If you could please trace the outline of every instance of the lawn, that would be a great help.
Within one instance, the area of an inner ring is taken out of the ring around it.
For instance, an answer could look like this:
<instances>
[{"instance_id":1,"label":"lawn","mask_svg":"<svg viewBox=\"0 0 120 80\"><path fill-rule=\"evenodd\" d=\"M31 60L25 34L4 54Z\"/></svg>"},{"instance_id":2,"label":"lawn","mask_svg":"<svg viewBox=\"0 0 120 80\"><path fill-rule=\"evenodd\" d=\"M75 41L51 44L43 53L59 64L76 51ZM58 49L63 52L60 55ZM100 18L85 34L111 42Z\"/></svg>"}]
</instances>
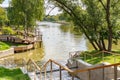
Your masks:
<instances>
[{"instance_id":1,"label":"lawn","mask_svg":"<svg viewBox=\"0 0 120 80\"><path fill-rule=\"evenodd\" d=\"M3 42L10 46L23 46L28 44L17 43L7 42Z\"/></svg>"},{"instance_id":2,"label":"lawn","mask_svg":"<svg viewBox=\"0 0 120 80\"><path fill-rule=\"evenodd\" d=\"M120 62L120 53L119 52L111 54L109 53L103 53L96 51L89 52L87 51L85 52L84 52L79 56L81 57L77 57L85 61L86 62L90 63L91 64L96 64L104 62L108 62L114 64L112 63L116 63Z\"/></svg>"},{"instance_id":3,"label":"lawn","mask_svg":"<svg viewBox=\"0 0 120 80\"><path fill-rule=\"evenodd\" d=\"M1 42L0 40L0 51L8 49L12 46L23 46L28 44L20 44L8 42Z\"/></svg>"},{"instance_id":4,"label":"lawn","mask_svg":"<svg viewBox=\"0 0 120 80\"><path fill-rule=\"evenodd\" d=\"M0 40L0 51L3 50L9 49L10 47L10 45L6 44L8 43L2 42Z\"/></svg>"},{"instance_id":5,"label":"lawn","mask_svg":"<svg viewBox=\"0 0 120 80\"><path fill-rule=\"evenodd\" d=\"M28 75L22 73L22 72L19 68L15 69L8 69L1 67L0 68L0 80L30 80L30 77L29 79Z\"/></svg>"}]
</instances>

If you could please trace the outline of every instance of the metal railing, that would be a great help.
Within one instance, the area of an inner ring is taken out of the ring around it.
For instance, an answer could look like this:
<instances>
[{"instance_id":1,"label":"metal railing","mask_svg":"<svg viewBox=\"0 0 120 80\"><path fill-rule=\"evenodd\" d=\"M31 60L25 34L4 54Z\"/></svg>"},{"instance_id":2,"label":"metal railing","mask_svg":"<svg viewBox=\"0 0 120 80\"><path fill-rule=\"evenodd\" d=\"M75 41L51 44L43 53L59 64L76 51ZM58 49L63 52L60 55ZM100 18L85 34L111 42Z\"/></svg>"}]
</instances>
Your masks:
<instances>
[{"instance_id":1,"label":"metal railing","mask_svg":"<svg viewBox=\"0 0 120 80\"><path fill-rule=\"evenodd\" d=\"M39 66L38 65L34 60L30 59L26 62L26 60L24 59L18 59L11 61L13 60L8 59L8 60L4 58L5 59L1 59L0 62L0 64L4 64L2 65L8 66L8 64L17 64L17 66L22 66L26 67L28 72L35 72L36 75L34 75L34 80L36 80L36 76L38 76L38 79L41 80L47 80L48 76L47 74L49 73L50 77L49 76L49 80L53 80L54 74L53 76L53 72L56 70L54 70L54 66L53 65L59 66L58 67L58 69L57 70L59 74L58 77L60 78L57 80L63 80L63 77L61 76L64 76L62 72L64 70L68 72L71 76L71 80L74 80L76 75L77 77L81 78L82 77L78 77L85 73L86 75L87 80L95 80L93 76L100 77L101 80L111 80L109 79L113 80L111 79L116 80L118 80L120 76L120 71L119 66L120 68L120 63L117 63L108 65L104 65L96 67L88 68L84 69L80 69L72 70L67 67L64 66L57 62L57 61L50 59L42 66L41 67ZM96 53L94 56L98 54L100 53ZM114 54L110 52L109 52L107 53ZM99 74L96 73L99 72ZM118 55L117 53L116 55Z\"/></svg>"},{"instance_id":2,"label":"metal railing","mask_svg":"<svg viewBox=\"0 0 120 80\"><path fill-rule=\"evenodd\" d=\"M62 65L55 61L51 59L50 59L41 67L40 67L31 59L30 59L27 64L31 63L32 61L32 63L36 69L34 69L35 72L37 68L37 72L39 69L39 73L38 71L40 78L39 76L39 80L47 80L47 73L49 72L50 75L49 80L53 80L53 70L54 72L53 67L52 65L54 64L60 67L59 68L58 70L59 72L59 80L63 80L62 78L63 74L62 76L62 70L64 70L68 72L71 76L71 80L74 80L75 76L79 77L80 78L79 76L83 74L82 73L88 72L86 74L87 80L95 80L93 76L97 76L96 77L100 76L100 79L103 80L109 80L107 79L111 80L109 79L113 80L111 79L116 80L118 80L118 77L120 77L119 73L120 73L118 70L120 65L120 63L112 64L108 65L104 65L96 67L84 69L80 70L82 69L77 69L73 71L74 70L72 70L67 67L62 66ZM96 72L97 70L102 70L99 72L101 73L97 75ZM47 68L48 65L50 68L50 69L48 72L46 68ZM111 72L109 73L108 73L110 70L111 68ZM109 75L111 76L108 76ZM112 78L109 78L110 77Z\"/></svg>"},{"instance_id":3,"label":"metal railing","mask_svg":"<svg viewBox=\"0 0 120 80\"><path fill-rule=\"evenodd\" d=\"M63 66L57 62L51 59L50 59L41 67L39 67L32 59L29 59L28 63L27 61L27 70L30 71L34 70L34 71L37 75L39 72L39 80L46 80L47 79L47 75L48 71L50 75L49 79L52 80L53 80L53 74L52 74L54 70L53 69L53 64L57 65L59 67L58 72L59 70L59 80L62 80L62 70L66 70L68 73L72 73L73 71L68 68L64 66ZM74 80L74 76L72 76L71 80ZM48 65L50 69L50 70L47 71ZM29 69L31 69L30 66L32 66L32 70ZM35 74L34 78L36 76ZM37 71L37 72L36 73L36 71ZM35 78L35 80L36 80L36 79Z\"/></svg>"},{"instance_id":4,"label":"metal railing","mask_svg":"<svg viewBox=\"0 0 120 80\"><path fill-rule=\"evenodd\" d=\"M99 76L102 75L101 80L119 80L120 78L120 74L119 76L120 71L118 74L118 68L119 70L120 63L115 63L117 64L113 64L101 66L90 68L79 70L72 71L74 72L71 74L77 75L78 73L89 72L87 73L88 75L88 80L96 80L92 77L94 73L94 75L97 73L93 72L91 72L99 69L103 70L102 71L102 74L99 74ZM106 73L106 69L107 70L109 71L111 67L112 71L112 73L111 72L108 74L112 74L110 76L105 76L109 73ZM110 77L111 77L110 79L106 79ZM95 77L98 78L97 76ZM98 79L98 80L99 80L100 79Z\"/></svg>"},{"instance_id":5,"label":"metal railing","mask_svg":"<svg viewBox=\"0 0 120 80\"><path fill-rule=\"evenodd\" d=\"M96 58L102 60L100 61L105 62L106 58L106 56L111 56L109 55L113 56L113 60L112 61L111 59L112 63L119 63L119 60L117 60L117 57L120 56L120 54L119 54L115 52L101 51L94 53L96 54L83 53L82 52L84 51L76 51L74 52L70 52L69 55L70 60L72 57L73 59L76 58L74 59L79 58L85 61L89 58L90 59L94 59L96 56ZM81 57L81 55L82 55L82 56Z\"/></svg>"}]
</instances>

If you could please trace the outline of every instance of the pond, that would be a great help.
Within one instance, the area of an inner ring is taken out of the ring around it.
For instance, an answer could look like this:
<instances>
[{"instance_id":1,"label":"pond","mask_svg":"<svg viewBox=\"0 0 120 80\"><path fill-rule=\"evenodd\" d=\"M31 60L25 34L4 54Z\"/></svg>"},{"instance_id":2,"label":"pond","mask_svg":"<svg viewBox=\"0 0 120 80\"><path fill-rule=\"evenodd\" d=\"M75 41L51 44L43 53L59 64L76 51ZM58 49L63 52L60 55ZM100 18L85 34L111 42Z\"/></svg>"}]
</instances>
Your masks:
<instances>
[{"instance_id":1,"label":"pond","mask_svg":"<svg viewBox=\"0 0 120 80\"><path fill-rule=\"evenodd\" d=\"M36 61L42 61L40 60L47 61L48 59L63 60L67 60L69 57L69 52L78 51L92 50L93 48L89 42L87 40L84 35L76 33L77 32L73 31L73 26L69 24L70 25L63 25L58 23L46 22L38 22L37 30L40 30L42 34L42 38L43 42L42 41L42 46L43 47L32 50L30 50L26 52L23 52L12 55L14 56L9 56L16 59L23 58L27 59L27 60L31 58L35 60ZM117 50L120 51L120 39L118 42L118 45L113 44L113 51ZM105 39L105 41L107 45L107 41Z\"/></svg>"},{"instance_id":2,"label":"pond","mask_svg":"<svg viewBox=\"0 0 120 80\"><path fill-rule=\"evenodd\" d=\"M54 60L58 59L61 60L61 59L63 60L69 58L69 52L75 51L86 50L87 50L86 41L84 35L74 35L76 34L72 33L70 24L69 26L65 25L67 26L62 26L61 24L48 22L41 22L37 24L39 25L39 29L42 33L43 35L43 43L45 56L44 57L45 60L52 59L56 59Z\"/></svg>"},{"instance_id":3,"label":"pond","mask_svg":"<svg viewBox=\"0 0 120 80\"><path fill-rule=\"evenodd\" d=\"M41 59L47 61L49 59L65 60L69 58L69 52L75 51L86 50L87 50L86 41L85 37L83 36L85 35L79 35L74 34L71 30L71 26L65 25L67 26L62 26L61 24L49 22L38 22L38 30L40 30L43 36L42 35L43 44L42 48L38 48L34 50L32 50L25 52L19 53L14 55L15 58L23 58L23 57L27 59L31 58L37 61L40 61Z\"/></svg>"}]
</instances>

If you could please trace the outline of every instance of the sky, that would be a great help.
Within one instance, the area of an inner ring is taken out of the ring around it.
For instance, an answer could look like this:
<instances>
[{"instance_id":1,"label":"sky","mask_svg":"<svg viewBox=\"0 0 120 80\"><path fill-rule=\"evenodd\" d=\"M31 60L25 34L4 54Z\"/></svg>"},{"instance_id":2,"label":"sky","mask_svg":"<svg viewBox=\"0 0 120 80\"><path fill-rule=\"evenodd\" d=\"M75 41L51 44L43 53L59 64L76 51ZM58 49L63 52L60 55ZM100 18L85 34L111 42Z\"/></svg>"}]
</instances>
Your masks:
<instances>
[{"instance_id":1,"label":"sky","mask_svg":"<svg viewBox=\"0 0 120 80\"><path fill-rule=\"evenodd\" d=\"M50 14L49 15L55 15L61 13L61 11L59 11L59 8L56 8L51 11L51 8L48 8L45 11L47 16L48 14L50 12ZM2 3L2 5L1 5L2 7L8 7L9 6L9 2L10 0L6 0ZM51 12L50 11L51 11Z\"/></svg>"},{"instance_id":2,"label":"sky","mask_svg":"<svg viewBox=\"0 0 120 80\"><path fill-rule=\"evenodd\" d=\"M5 0L2 4L1 6L4 7L8 7L9 5L9 0Z\"/></svg>"}]
</instances>

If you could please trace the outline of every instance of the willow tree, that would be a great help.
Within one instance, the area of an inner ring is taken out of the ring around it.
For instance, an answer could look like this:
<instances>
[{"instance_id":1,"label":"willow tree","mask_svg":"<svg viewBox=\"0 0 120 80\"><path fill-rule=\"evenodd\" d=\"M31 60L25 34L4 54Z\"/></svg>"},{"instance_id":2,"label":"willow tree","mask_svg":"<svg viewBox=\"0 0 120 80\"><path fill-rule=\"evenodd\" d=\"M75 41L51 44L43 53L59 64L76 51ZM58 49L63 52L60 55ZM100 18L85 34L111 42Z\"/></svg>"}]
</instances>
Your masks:
<instances>
[{"instance_id":1,"label":"willow tree","mask_svg":"<svg viewBox=\"0 0 120 80\"><path fill-rule=\"evenodd\" d=\"M0 0L0 5L3 1L5 0Z\"/></svg>"},{"instance_id":2,"label":"willow tree","mask_svg":"<svg viewBox=\"0 0 120 80\"><path fill-rule=\"evenodd\" d=\"M36 23L37 20L41 20L43 16L44 12L44 6L43 8L44 4L44 1L42 0L13 0L10 2L10 6L8 10L8 16L10 20L10 23L13 25L19 25L17 26L22 25L23 25L25 33L25 35L28 31L28 28L33 28Z\"/></svg>"},{"instance_id":3,"label":"willow tree","mask_svg":"<svg viewBox=\"0 0 120 80\"><path fill-rule=\"evenodd\" d=\"M1 6L0 7L0 27L1 27L7 22L7 18L5 9ZM3 4L1 3L5 0L0 0L0 4Z\"/></svg>"},{"instance_id":4,"label":"willow tree","mask_svg":"<svg viewBox=\"0 0 120 80\"><path fill-rule=\"evenodd\" d=\"M119 31L120 8L120 0L50 0L50 2L59 7L68 13L71 17L74 22L78 27L85 35L91 44L93 45L94 49L98 50L102 50L111 51L112 49L112 43L117 41L117 40L119 37L117 32L119 32L118 29ZM107 44L104 43L107 41Z\"/></svg>"}]
</instances>

